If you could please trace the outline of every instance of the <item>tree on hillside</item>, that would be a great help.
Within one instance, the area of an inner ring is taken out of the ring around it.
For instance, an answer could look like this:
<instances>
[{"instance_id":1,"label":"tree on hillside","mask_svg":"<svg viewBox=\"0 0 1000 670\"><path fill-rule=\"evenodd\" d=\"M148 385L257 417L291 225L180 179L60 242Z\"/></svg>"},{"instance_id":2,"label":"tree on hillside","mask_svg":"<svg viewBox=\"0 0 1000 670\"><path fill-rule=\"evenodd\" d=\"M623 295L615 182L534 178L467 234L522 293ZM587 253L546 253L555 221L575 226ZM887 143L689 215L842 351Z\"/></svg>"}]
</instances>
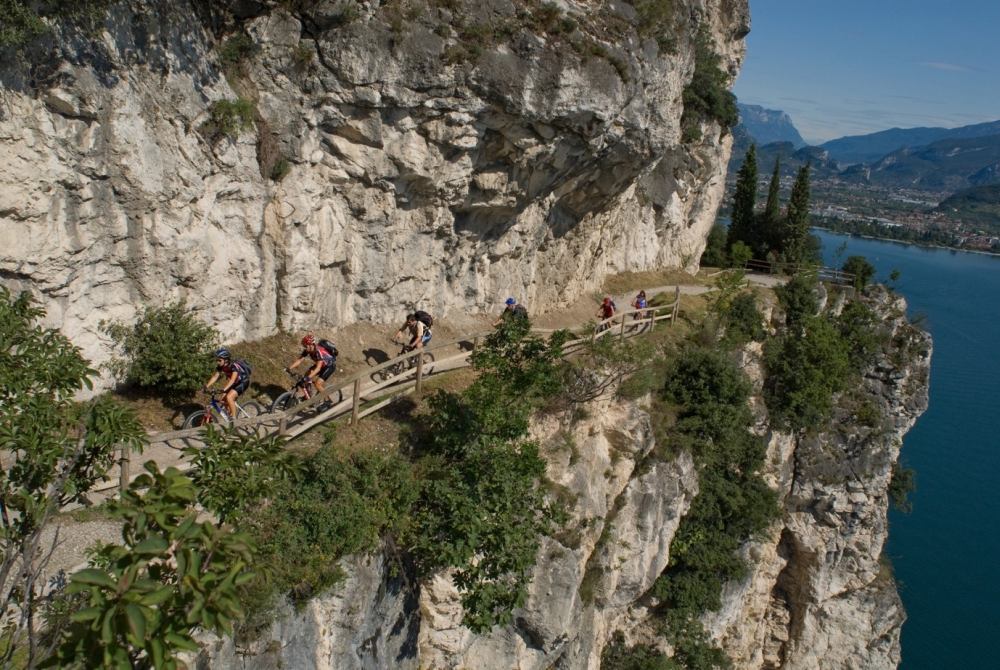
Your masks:
<instances>
[{"instance_id":1,"label":"tree on hillside","mask_svg":"<svg viewBox=\"0 0 1000 670\"><path fill-rule=\"evenodd\" d=\"M768 194L764 210L760 215L757 224L758 236L758 245L754 250L764 256L779 246L781 237L780 232L781 221L780 206L780 157L776 157L774 166L769 186Z\"/></svg>"},{"instance_id":2,"label":"tree on hillside","mask_svg":"<svg viewBox=\"0 0 1000 670\"><path fill-rule=\"evenodd\" d=\"M6 613L16 612L0 635L0 666L7 667L16 653L23 653L22 663L31 668L51 650L42 648L39 638L42 580L55 540L43 541L43 534L60 508L70 503L84 501L87 494L112 468L119 447L140 450L145 432L132 412L106 398L80 403L73 398L80 390L92 388L91 377L95 374L77 348L58 331L36 325L45 315L27 292L15 297L0 285L0 448L4 466L0 472L0 605Z\"/></svg>"},{"instance_id":3,"label":"tree on hillside","mask_svg":"<svg viewBox=\"0 0 1000 670\"><path fill-rule=\"evenodd\" d=\"M799 171L793 185L782 232L780 250L784 258L790 262L799 263L805 260L806 245L809 234L810 178L809 173L810 167L807 163Z\"/></svg>"},{"instance_id":4,"label":"tree on hillside","mask_svg":"<svg viewBox=\"0 0 1000 670\"><path fill-rule=\"evenodd\" d=\"M742 165L737 175L736 188L732 208L731 221L725 247L730 248L736 242L742 242L752 249L757 248L755 213L757 183L758 179L758 170L755 145L751 144L746 154Z\"/></svg>"}]
</instances>

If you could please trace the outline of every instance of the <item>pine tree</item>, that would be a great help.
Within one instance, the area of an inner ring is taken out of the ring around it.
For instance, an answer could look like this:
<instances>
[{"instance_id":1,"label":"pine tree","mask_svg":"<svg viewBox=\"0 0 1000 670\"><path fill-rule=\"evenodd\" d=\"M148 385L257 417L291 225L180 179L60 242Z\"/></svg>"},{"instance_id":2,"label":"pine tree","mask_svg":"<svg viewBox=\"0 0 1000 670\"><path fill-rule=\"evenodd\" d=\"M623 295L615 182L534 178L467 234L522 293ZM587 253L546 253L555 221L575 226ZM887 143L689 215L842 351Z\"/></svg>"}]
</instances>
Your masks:
<instances>
[{"instance_id":1,"label":"pine tree","mask_svg":"<svg viewBox=\"0 0 1000 670\"><path fill-rule=\"evenodd\" d=\"M779 193L780 189L780 156L775 161L764 211L759 218L757 228L757 245L754 249L764 257L772 250L780 246L781 240L781 219Z\"/></svg>"},{"instance_id":2,"label":"pine tree","mask_svg":"<svg viewBox=\"0 0 1000 670\"><path fill-rule=\"evenodd\" d=\"M785 258L792 262L797 263L802 261L809 232L810 180L809 173L811 168L807 163L799 171L793 185L787 210L782 238L781 251Z\"/></svg>"},{"instance_id":3,"label":"pine tree","mask_svg":"<svg viewBox=\"0 0 1000 670\"><path fill-rule=\"evenodd\" d=\"M743 242L753 249L759 245L756 239L755 209L758 174L755 145L751 144L746 154L742 165L738 173L732 209L731 221L726 242L727 250L737 241Z\"/></svg>"}]
</instances>

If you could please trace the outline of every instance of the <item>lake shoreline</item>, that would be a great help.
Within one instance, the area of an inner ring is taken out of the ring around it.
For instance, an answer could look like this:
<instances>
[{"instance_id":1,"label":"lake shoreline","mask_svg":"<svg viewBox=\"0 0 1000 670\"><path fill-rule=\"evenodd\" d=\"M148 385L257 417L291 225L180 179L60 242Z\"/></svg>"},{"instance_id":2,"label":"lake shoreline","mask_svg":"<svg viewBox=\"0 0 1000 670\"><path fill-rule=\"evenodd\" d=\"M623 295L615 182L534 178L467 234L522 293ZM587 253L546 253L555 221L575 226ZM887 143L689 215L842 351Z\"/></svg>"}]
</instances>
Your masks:
<instances>
[{"instance_id":1,"label":"lake shoreline","mask_svg":"<svg viewBox=\"0 0 1000 670\"><path fill-rule=\"evenodd\" d=\"M965 253L976 254L988 256L1000 257L1000 253L988 251L936 244L922 243L909 240L903 240L894 238L868 235L831 229L821 226L810 226L814 230L821 230L828 233L861 239L871 240L885 242L890 242L902 245L931 249L939 249Z\"/></svg>"}]
</instances>

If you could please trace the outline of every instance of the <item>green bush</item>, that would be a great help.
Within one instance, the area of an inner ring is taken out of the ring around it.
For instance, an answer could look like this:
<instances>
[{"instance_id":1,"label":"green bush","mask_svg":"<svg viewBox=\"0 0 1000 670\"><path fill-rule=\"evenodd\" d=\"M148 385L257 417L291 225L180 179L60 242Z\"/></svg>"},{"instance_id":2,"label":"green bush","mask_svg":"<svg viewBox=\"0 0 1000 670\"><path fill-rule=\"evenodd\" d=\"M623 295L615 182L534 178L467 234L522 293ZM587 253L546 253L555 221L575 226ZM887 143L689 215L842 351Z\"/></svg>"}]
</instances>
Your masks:
<instances>
[{"instance_id":1,"label":"green bush","mask_svg":"<svg viewBox=\"0 0 1000 670\"><path fill-rule=\"evenodd\" d=\"M682 95L684 107L681 122L683 140L692 141L700 137L699 125L703 122L712 120L718 122L725 130L734 126L738 123L738 114L735 97L728 89L729 83L728 76L720 67L721 59L715 51L707 31L700 30L695 40L695 70L691 81L685 88Z\"/></svg>"},{"instance_id":2,"label":"green bush","mask_svg":"<svg viewBox=\"0 0 1000 670\"><path fill-rule=\"evenodd\" d=\"M865 288L875 275L875 267L863 256L855 255L847 258L842 267L843 271L854 275L854 280L853 284L856 290L860 291Z\"/></svg>"},{"instance_id":3,"label":"green bush","mask_svg":"<svg viewBox=\"0 0 1000 670\"><path fill-rule=\"evenodd\" d=\"M253 56L257 49L257 46L249 35L242 33L238 33L224 42L219 49L218 53L219 61L226 67L237 67Z\"/></svg>"},{"instance_id":4,"label":"green bush","mask_svg":"<svg viewBox=\"0 0 1000 670\"><path fill-rule=\"evenodd\" d=\"M411 465L399 456L365 452L349 455L338 454L328 445L303 461L292 477L275 476L275 469L266 463L254 480L268 478L272 493L266 500L242 506L234 521L238 529L247 533L258 548L258 576L244 590L242 598L250 612L250 626L265 623L277 599L287 596L293 603L300 604L337 582L343 576L336 563L344 556L374 549L383 535L399 535L418 491Z\"/></svg>"},{"instance_id":5,"label":"green bush","mask_svg":"<svg viewBox=\"0 0 1000 670\"><path fill-rule=\"evenodd\" d=\"M192 467L190 475L197 489L198 503L215 514L224 523L240 517L262 500L272 498L284 483L296 478L299 462L284 449L284 441L276 437L264 437L256 434L244 435L231 428L221 430L213 423L204 435L204 445L184 449Z\"/></svg>"},{"instance_id":6,"label":"green bush","mask_svg":"<svg viewBox=\"0 0 1000 670\"><path fill-rule=\"evenodd\" d=\"M105 16L111 0L55 0L41 3L30 0L0 0L0 15L3 19L0 23L0 49L9 47L17 49L50 30L49 26L44 19L68 22L77 26L93 28L95 23Z\"/></svg>"},{"instance_id":7,"label":"green bush","mask_svg":"<svg viewBox=\"0 0 1000 670\"><path fill-rule=\"evenodd\" d=\"M766 334L763 325L763 317L758 308L755 296L751 293L741 293L732 299L728 307L722 315L725 328L725 341L731 346L741 346L751 341L762 341Z\"/></svg>"},{"instance_id":8,"label":"green bush","mask_svg":"<svg viewBox=\"0 0 1000 670\"><path fill-rule=\"evenodd\" d=\"M890 501L894 509L902 513L910 513L912 510L912 504L908 496L916 489L916 474L913 469L902 466L899 462L894 462L890 482L888 490Z\"/></svg>"},{"instance_id":9,"label":"green bush","mask_svg":"<svg viewBox=\"0 0 1000 670\"><path fill-rule=\"evenodd\" d=\"M147 308L137 322L131 325L120 322L102 322L102 328L120 350L122 355L113 359L108 367L119 381L152 391L172 400L187 397L202 386L213 370L212 352L219 340L219 334L215 329L199 321L181 300L160 308Z\"/></svg>"},{"instance_id":10,"label":"green bush","mask_svg":"<svg viewBox=\"0 0 1000 670\"><path fill-rule=\"evenodd\" d=\"M729 260L726 248L726 243L727 231L724 225L716 223L712 228L708 236L705 249L700 260L700 264L704 266L723 268L729 266Z\"/></svg>"},{"instance_id":11,"label":"green bush","mask_svg":"<svg viewBox=\"0 0 1000 670\"><path fill-rule=\"evenodd\" d=\"M744 268L748 262L753 258L753 251L748 245L741 241L737 241L732 244L729 252L730 256L730 263L733 268Z\"/></svg>"},{"instance_id":12,"label":"green bush","mask_svg":"<svg viewBox=\"0 0 1000 670\"><path fill-rule=\"evenodd\" d=\"M847 303L836 320L837 327L846 344L849 354L851 368L857 372L862 372L875 363L878 357L889 338L888 333L882 330L879 318L870 308L860 301L854 300Z\"/></svg>"},{"instance_id":13,"label":"green bush","mask_svg":"<svg viewBox=\"0 0 1000 670\"><path fill-rule=\"evenodd\" d=\"M817 292L818 281L814 273L805 272L794 275L785 286L778 287L775 291L785 312L787 327L792 328L807 318L815 315L819 309L819 302Z\"/></svg>"},{"instance_id":14,"label":"green bush","mask_svg":"<svg viewBox=\"0 0 1000 670\"><path fill-rule=\"evenodd\" d=\"M627 647L623 633L617 631L602 652L600 670L680 670L680 666L674 660L667 657L664 653L649 645L639 644Z\"/></svg>"},{"instance_id":15,"label":"green bush","mask_svg":"<svg viewBox=\"0 0 1000 670\"><path fill-rule=\"evenodd\" d=\"M478 633L511 621L512 611L524 602L541 535L553 531L559 516L556 508L547 501L542 481L546 469L535 442L527 440L529 413L558 392L561 384L559 372L561 349L566 333L555 333L548 343L529 335L530 324L527 319L507 319L473 355L472 362L480 377L461 395L440 391L430 399L431 412L424 427L415 438L414 449L421 455L417 466L424 474L420 499L416 502L411 547L423 574L449 566L456 568L454 580L462 594L465 625Z\"/></svg>"},{"instance_id":16,"label":"green bush","mask_svg":"<svg viewBox=\"0 0 1000 670\"><path fill-rule=\"evenodd\" d=\"M0 24L0 48L11 47L19 47L45 32L49 28L36 11L32 3L27 0L0 0L0 12L3 16L3 20Z\"/></svg>"},{"instance_id":17,"label":"green bush","mask_svg":"<svg viewBox=\"0 0 1000 670\"><path fill-rule=\"evenodd\" d=\"M225 136L235 138L242 132L253 128L256 111L253 103L242 98L238 98L234 100L221 100L213 102L209 111L210 116L205 125L205 129L211 137Z\"/></svg>"},{"instance_id":18,"label":"green bush","mask_svg":"<svg viewBox=\"0 0 1000 670\"><path fill-rule=\"evenodd\" d=\"M281 158L275 162L270 171L270 177L273 181L278 182L282 181L291 171L291 164L286 158Z\"/></svg>"},{"instance_id":19,"label":"green bush","mask_svg":"<svg viewBox=\"0 0 1000 670\"><path fill-rule=\"evenodd\" d=\"M777 499L758 474L767 448L762 439L749 432L754 420L748 404L751 388L748 378L722 353L711 350L695 349L682 355L669 369L663 393L664 400L678 406L673 438L691 451L699 464L699 491L672 540L669 565L653 585L652 593L660 602L658 610L665 618L661 627L675 649L674 659L684 668L726 667L729 663L722 652L710 643L698 620L704 611L719 609L724 582L745 576L746 564L738 552L743 543L764 529L778 514Z\"/></svg>"},{"instance_id":20,"label":"green bush","mask_svg":"<svg viewBox=\"0 0 1000 670\"><path fill-rule=\"evenodd\" d=\"M851 358L848 346L833 323L823 317L813 316L802 319L798 328L767 342L764 348L764 363L766 374L764 389L765 400L775 425L794 430L814 429L824 424L831 414L833 394L843 390L851 372Z\"/></svg>"}]
</instances>

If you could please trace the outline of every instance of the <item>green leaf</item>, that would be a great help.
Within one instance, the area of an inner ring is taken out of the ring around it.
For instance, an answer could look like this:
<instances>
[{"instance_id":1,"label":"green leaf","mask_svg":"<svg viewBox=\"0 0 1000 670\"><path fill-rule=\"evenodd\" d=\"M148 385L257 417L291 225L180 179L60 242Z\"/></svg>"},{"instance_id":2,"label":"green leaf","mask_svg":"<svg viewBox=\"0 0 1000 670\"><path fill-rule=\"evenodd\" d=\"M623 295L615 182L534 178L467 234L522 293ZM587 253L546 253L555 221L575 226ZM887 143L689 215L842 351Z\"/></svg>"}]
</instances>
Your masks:
<instances>
[{"instance_id":1,"label":"green leaf","mask_svg":"<svg viewBox=\"0 0 1000 670\"><path fill-rule=\"evenodd\" d=\"M79 584L102 586L111 589L115 589L118 585L108 574L101 570L94 568L88 568L73 573L70 578L72 582Z\"/></svg>"},{"instance_id":2,"label":"green leaf","mask_svg":"<svg viewBox=\"0 0 1000 670\"><path fill-rule=\"evenodd\" d=\"M125 611L129 629L136 645L141 647L144 642L146 634L146 621L141 607L135 604L131 603L125 606Z\"/></svg>"},{"instance_id":3,"label":"green leaf","mask_svg":"<svg viewBox=\"0 0 1000 670\"><path fill-rule=\"evenodd\" d=\"M167 633L165 639L172 645L177 648L182 650L196 652L200 650L200 648L190 637L181 635L176 633Z\"/></svg>"},{"instance_id":4,"label":"green leaf","mask_svg":"<svg viewBox=\"0 0 1000 670\"><path fill-rule=\"evenodd\" d=\"M133 551L137 554L142 555L158 555L164 552L169 546L169 542L162 537L157 536L146 539L133 547Z\"/></svg>"}]
</instances>

